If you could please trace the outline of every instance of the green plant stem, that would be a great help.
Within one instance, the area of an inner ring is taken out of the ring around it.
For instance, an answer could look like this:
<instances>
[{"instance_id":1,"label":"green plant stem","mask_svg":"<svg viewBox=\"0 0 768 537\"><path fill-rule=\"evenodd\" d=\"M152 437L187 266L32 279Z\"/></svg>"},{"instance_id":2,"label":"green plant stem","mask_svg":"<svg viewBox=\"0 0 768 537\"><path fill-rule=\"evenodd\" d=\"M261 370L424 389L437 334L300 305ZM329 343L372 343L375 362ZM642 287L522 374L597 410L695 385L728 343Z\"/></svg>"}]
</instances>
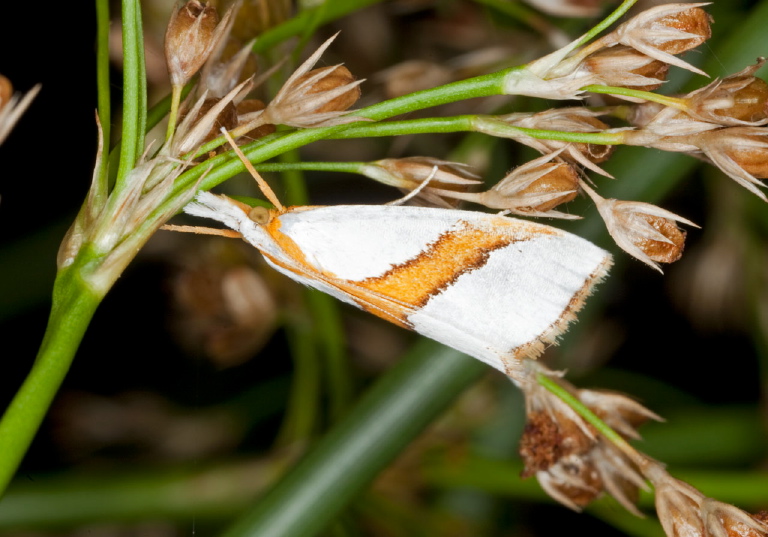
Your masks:
<instances>
[{"instance_id":1,"label":"green plant stem","mask_svg":"<svg viewBox=\"0 0 768 537\"><path fill-rule=\"evenodd\" d=\"M687 110L686 101L683 99L677 98L648 91L644 91L628 88L599 85L589 85L582 88L584 91L601 94L617 95L621 96L632 97L658 103L668 107L675 108L681 110Z\"/></svg>"},{"instance_id":2,"label":"green plant stem","mask_svg":"<svg viewBox=\"0 0 768 537\"><path fill-rule=\"evenodd\" d=\"M226 533L226 537L258 536L263 537L310 536L320 532L372 478L390 461L465 388L472 384L488 368L481 363L431 341L421 340L414 349L371 389L345 417L313 448L312 452L296 465L257 505L254 511L238 522Z\"/></svg>"},{"instance_id":3,"label":"green plant stem","mask_svg":"<svg viewBox=\"0 0 768 537\"><path fill-rule=\"evenodd\" d=\"M174 85L172 88L170 108L166 133L166 142L170 142L174 134L176 125L180 102L182 96L183 86Z\"/></svg>"},{"instance_id":4,"label":"green plant stem","mask_svg":"<svg viewBox=\"0 0 768 537\"><path fill-rule=\"evenodd\" d=\"M609 16L593 27L578 40L578 46L584 45L605 30L625 14L638 0L624 0Z\"/></svg>"},{"instance_id":5,"label":"green plant stem","mask_svg":"<svg viewBox=\"0 0 768 537\"><path fill-rule=\"evenodd\" d=\"M255 169L260 172L282 172L288 170L323 171L354 173L359 173L360 169L368 163L362 162L346 161L348 162L273 162L254 165Z\"/></svg>"},{"instance_id":6,"label":"green plant stem","mask_svg":"<svg viewBox=\"0 0 768 537\"><path fill-rule=\"evenodd\" d=\"M0 492L4 491L14 474L33 439L52 401L67 373L82 338L97 307L103 297L93 292L78 276L80 267L74 265L58 273L54 286L52 307L46 332L37 356L30 372L0 421Z\"/></svg>"},{"instance_id":7,"label":"green plant stem","mask_svg":"<svg viewBox=\"0 0 768 537\"><path fill-rule=\"evenodd\" d=\"M624 136L622 132L596 132L592 133L559 131L519 127L508 124L501 117L477 115L458 116L437 118L426 118L414 120L393 121L373 124L363 123L357 123L340 133L331 135L330 139L345 139L369 137L396 136L411 134L467 132L482 132L500 137L511 138L531 138L562 141L576 143L583 143L609 145L616 145L624 143Z\"/></svg>"},{"instance_id":8,"label":"green plant stem","mask_svg":"<svg viewBox=\"0 0 768 537\"><path fill-rule=\"evenodd\" d=\"M122 31L124 64L123 69L123 120L122 125L120 159L116 187L120 188L142 153L144 146L144 134L146 126L146 86L140 4L137 0L123 0L122 7Z\"/></svg>"},{"instance_id":9,"label":"green plant stem","mask_svg":"<svg viewBox=\"0 0 768 537\"><path fill-rule=\"evenodd\" d=\"M98 116L104 139L108 144L111 134L111 97L109 74L109 0L96 0L97 32L97 56L96 60L97 66L97 88ZM98 172L104 183L107 181L108 159L104 158L101 163L101 168Z\"/></svg>"}]
</instances>

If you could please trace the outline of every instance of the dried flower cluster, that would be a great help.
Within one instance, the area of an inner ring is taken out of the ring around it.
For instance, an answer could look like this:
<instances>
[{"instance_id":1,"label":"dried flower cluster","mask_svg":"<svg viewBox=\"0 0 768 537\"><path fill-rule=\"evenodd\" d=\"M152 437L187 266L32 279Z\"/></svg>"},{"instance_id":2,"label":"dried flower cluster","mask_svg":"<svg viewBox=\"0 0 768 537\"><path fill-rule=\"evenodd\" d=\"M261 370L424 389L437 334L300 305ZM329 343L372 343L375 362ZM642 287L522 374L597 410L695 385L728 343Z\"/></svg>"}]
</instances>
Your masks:
<instances>
[{"instance_id":1,"label":"dried flower cluster","mask_svg":"<svg viewBox=\"0 0 768 537\"><path fill-rule=\"evenodd\" d=\"M716 80L704 87L676 98L676 106L660 106L655 103L638 106L632 113L631 119L637 130L627 132L626 143L690 154L711 162L739 184L766 201L768 197L758 188L765 185L760 179L768 178L768 143L765 138L768 133L768 84L753 75L766 61L761 58L757 63L723 79Z\"/></svg>"},{"instance_id":2,"label":"dried flower cluster","mask_svg":"<svg viewBox=\"0 0 768 537\"><path fill-rule=\"evenodd\" d=\"M548 494L561 503L578 511L603 493L609 493L631 512L639 514L635 506L639 490L647 487L634 461L612 443L604 438L569 406L532 379L522 386L526 400L526 425L519 450L525 466L523 477L535 475ZM660 420L658 416L638 403L621 394L588 390L578 390L537 363L529 363L529 369L547 374L625 438L640 438L635 428L650 419Z\"/></svg>"}]
</instances>

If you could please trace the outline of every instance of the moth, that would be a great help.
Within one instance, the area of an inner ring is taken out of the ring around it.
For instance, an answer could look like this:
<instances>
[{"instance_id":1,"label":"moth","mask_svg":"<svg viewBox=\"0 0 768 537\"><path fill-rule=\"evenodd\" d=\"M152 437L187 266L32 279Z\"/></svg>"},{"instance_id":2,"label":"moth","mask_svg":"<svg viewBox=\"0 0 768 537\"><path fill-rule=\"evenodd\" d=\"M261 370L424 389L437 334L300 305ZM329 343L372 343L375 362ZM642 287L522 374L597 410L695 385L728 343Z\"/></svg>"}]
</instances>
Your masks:
<instances>
[{"instance_id":1,"label":"moth","mask_svg":"<svg viewBox=\"0 0 768 537\"><path fill-rule=\"evenodd\" d=\"M547 344L552 344L574 318L595 284L603 278L611 264L610 254L586 240L553 227L498 215L471 211L395 205L352 205L284 207L235 145L231 143L275 208L251 207L225 196L202 191L183 210L190 215L216 220L233 231L167 226L171 229L240 237L259 250L269 265L294 280L472 356L519 380L523 358L539 356Z\"/></svg>"}]
</instances>

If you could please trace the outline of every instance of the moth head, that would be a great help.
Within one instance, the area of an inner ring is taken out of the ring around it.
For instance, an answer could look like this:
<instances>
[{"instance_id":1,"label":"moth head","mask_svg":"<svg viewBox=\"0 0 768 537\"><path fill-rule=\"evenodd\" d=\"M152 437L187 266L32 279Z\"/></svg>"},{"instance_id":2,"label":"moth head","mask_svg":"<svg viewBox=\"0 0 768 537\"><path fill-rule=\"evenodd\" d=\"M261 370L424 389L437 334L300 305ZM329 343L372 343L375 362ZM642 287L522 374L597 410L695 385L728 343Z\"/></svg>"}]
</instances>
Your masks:
<instances>
[{"instance_id":1,"label":"moth head","mask_svg":"<svg viewBox=\"0 0 768 537\"><path fill-rule=\"evenodd\" d=\"M248 218L255 223L259 225L263 225L268 224L272 220L273 216L272 211L266 207L260 206L256 206L251 208L248 212Z\"/></svg>"}]
</instances>

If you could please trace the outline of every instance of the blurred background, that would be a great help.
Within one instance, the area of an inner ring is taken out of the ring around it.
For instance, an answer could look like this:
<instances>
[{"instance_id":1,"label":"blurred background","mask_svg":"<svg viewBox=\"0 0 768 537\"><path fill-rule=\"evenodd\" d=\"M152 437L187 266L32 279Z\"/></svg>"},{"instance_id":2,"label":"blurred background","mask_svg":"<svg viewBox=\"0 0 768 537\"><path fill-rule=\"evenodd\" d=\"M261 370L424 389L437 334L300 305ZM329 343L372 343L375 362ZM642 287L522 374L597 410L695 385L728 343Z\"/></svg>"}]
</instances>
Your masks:
<instances>
[{"instance_id":1,"label":"blurred background","mask_svg":"<svg viewBox=\"0 0 768 537\"><path fill-rule=\"evenodd\" d=\"M215 535L231 523L418 341L415 335L346 306L318 306L317 297L268 269L254 251L239 241L159 232L123 275L98 310L67 379L14 484L0 504L0 535ZM577 385L629 393L668 421L644 426L638 448L668 464L671 474L688 479L704 492L753 512L768 507L765 392L768 387L767 207L714 168L685 155L668 155L656 150L619 149L606 167L617 179L595 178L602 196L656 203L703 226L688 231L685 255L661 276L612 245L591 202L578 198L567 210L585 217L576 223L546 222L579 233L615 253L616 265L560 346L549 350L543 359ZM0 401L5 407L28 372L45 329L58 245L88 189L95 152L94 14L90 4L49 7L14 1L4 6L0 70L22 92L41 82L43 89L0 150ZM523 425L522 398L502 376L490 370L434 424L327 531L328 535L418 536L423 535L549 535L565 530L610 535L661 535L655 519L634 519L609 499L577 515L546 498L534 480L521 481L517 444ZM587 30L595 19L559 17L523 2L496 0L400 0L375 3L319 28L304 50L311 51L334 32L342 32L323 58L323 66L342 62L364 82L361 105L529 61ZM471 163L490 185L536 154L511 141L459 134L322 142L301 149L302 160L365 160L422 155ZM685 57L717 78L738 71L768 51L768 37L749 30L768 23L768 1L721 0L706 8L715 18L712 40ZM312 204L384 203L402 193L350 174L307 173L305 179ZM169 94L161 43L172 1L144 1L150 104ZM558 103L506 97L468 101L423 112L424 116L543 110ZM297 8L279 0L246 0L250 23L238 31L248 36L286 20ZM705 85L703 77L689 77L673 70L664 94ZM257 57L261 71L295 49L294 38ZM236 178L225 185L226 192L253 193L249 178ZM120 113L120 61L114 58L113 107ZM332 352L323 347L323 331L331 329L343 335ZM342 364L333 381L326 365ZM280 175L267 175L280 191Z\"/></svg>"}]
</instances>

